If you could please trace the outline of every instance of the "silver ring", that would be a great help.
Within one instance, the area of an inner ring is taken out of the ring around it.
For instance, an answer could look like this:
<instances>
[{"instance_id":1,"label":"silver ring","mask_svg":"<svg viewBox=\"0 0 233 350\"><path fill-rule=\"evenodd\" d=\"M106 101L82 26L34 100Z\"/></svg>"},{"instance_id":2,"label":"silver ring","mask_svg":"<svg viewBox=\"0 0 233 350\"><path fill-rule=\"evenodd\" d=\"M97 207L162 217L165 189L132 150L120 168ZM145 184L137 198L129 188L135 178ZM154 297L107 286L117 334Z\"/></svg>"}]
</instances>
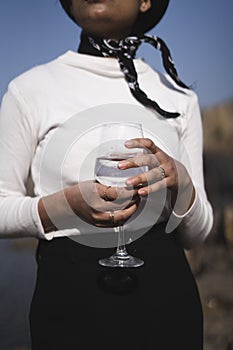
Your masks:
<instances>
[{"instance_id":1,"label":"silver ring","mask_svg":"<svg viewBox=\"0 0 233 350\"><path fill-rule=\"evenodd\" d=\"M166 173L163 167L159 166L158 168L159 168L161 173L160 180L162 180L166 177Z\"/></svg>"},{"instance_id":2,"label":"silver ring","mask_svg":"<svg viewBox=\"0 0 233 350\"><path fill-rule=\"evenodd\" d=\"M110 199L107 195L107 191L111 188L111 186L107 186L104 191L103 195L103 199L106 201L110 201Z\"/></svg>"},{"instance_id":3,"label":"silver ring","mask_svg":"<svg viewBox=\"0 0 233 350\"><path fill-rule=\"evenodd\" d=\"M110 222L116 224L117 222L115 219L115 212L113 211L111 211L109 215L109 218Z\"/></svg>"}]
</instances>

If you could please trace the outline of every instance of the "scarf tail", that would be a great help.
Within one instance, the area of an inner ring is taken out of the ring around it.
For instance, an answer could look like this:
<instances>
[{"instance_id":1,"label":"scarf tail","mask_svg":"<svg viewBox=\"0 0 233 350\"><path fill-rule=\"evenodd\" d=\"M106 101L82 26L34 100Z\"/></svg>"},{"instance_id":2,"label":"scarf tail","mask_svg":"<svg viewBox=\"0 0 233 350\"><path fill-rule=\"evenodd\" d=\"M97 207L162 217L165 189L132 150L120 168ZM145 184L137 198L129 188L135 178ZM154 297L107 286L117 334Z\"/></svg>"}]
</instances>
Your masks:
<instances>
[{"instance_id":1,"label":"scarf tail","mask_svg":"<svg viewBox=\"0 0 233 350\"><path fill-rule=\"evenodd\" d=\"M135 58L136 52L142 42L150 43L155 48L161 51L163 64L164 68L171 78L175 81L177 85L183 88L188 88L179 78L173 61L172 60L170 52L164 41L160 38L154 36L145 35L141 36L133 36L117 41L110 39L97 39L92 37L88 37L90 44L105 57L116 57L119 63L120 68L123 73L130 90L135 99L145 106L153 109L165 118L176 118L181 115L177 112L170 112L162 109L156 101L150 99L143 90L139 86L137 73L134 65L133 58Z\"/></svg>"}]
</instances>

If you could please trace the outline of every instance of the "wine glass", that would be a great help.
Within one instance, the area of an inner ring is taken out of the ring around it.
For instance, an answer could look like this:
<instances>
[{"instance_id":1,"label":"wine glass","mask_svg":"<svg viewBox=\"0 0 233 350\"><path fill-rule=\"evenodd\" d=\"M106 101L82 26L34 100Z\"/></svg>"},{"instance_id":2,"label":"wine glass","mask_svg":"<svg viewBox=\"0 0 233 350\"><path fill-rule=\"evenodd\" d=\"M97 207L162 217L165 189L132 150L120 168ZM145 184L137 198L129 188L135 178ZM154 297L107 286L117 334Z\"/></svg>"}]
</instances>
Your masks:
<instances>
[{"instance_id":1,"label":"wine glass","mask_svg":"<svg viewBox=\"0 0 233 350\"><path fill-rule=\"evenodd\" d=\"M134 158L140 155L144 152L142 148L136 148L132 149L126 148L124 144L126 140L143 137L142 124L129 122L123 123L115 123L111 122L109 123L103 124L101 131L101 143L99 146L98 155L95 165L95 179L100 183L107 186L122 187L126 186L125 182L127 178L134 176L146 171L147 167L136 167L124 170L119 170L118 165L119 161L134 157ZM143 265L144 261L139 258L129 255L126 249L124 237L124 225L113 228L118 235L118 243L116 251L112 256L99 260L99 265L110 267L138 267Z\"/></svg>"}]
</instances>

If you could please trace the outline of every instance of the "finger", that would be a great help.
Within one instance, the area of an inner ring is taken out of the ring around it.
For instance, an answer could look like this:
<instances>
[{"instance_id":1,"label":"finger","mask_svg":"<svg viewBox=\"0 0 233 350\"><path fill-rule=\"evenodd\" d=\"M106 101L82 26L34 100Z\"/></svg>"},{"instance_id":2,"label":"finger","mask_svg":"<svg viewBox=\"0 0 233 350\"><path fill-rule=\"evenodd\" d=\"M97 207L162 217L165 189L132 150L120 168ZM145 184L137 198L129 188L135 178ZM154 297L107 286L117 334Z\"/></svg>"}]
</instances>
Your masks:
<instances>
[{"instance_id":1,"label":"finger","mask_svg":"<svg viewBox=\"0 0 233 350\"><path fill-rule=\"evenodd\" d=\"M133 205L128 208L127 208L124 210L119 210L115 212L115 220L117 221L118 225L122 225L137 211L140 201L135 202Z\"/></svg>"},{"instance_id":2,"label":"finger","mask_svg":"<svg viewBox=\"0 0 233 350\"><path fill-rule=\"evenodd\" d=\"M129 140L128 139L125 143L125 146L128 148L142 148L150 151L150 152L155 154L156 153L161 150L160 149L160 148L156 146L152 140L148 138L137 138Z\"/></svg>"},{"instance_id":3,"label":"finger","mask_svg":"<svg viewBox=\"0 0 233 350\"><path fill-rule=\"evenodd\" d=\"M95 218L97 228L98 227L114 227L123 225L136 211L140 202L140 200L138 200L138 201L128 208L123 210L118 210L114 211L114 215L113 215L112 211L110 211L102 213L96 213Z\"/></svg>"},{"instance_id":4,"label":"finger","mask_svg":"<svg viewBox=\"0 0 233 350\"><path fill-rule=\"evenodd\" d=\"M159 166L159 161L156 155L149 153L151 154L145 154L141 156L133 157L126 160L120 161L118 164L119 169L123 170L131 168L139 167L143 167L147 166L150 168Z\"/></svg>"},{"instance_id":5,"label":"finger","mask_svg":"<svg viewBox=\"0 0 233 350\"><path fill-rule=\"evenodd\" d=\"M126 184L129 186L133 186L135 187L140 185L141 184L146 185L144 184L150 183L148 184L155 182L163 180L166 175L166 173L164 169L160 166L157 167L152 169L145 173L142 173L134 177L132 177L126 180ZM138 193L139 195L139 191L138 189Z\"/></svg>"},{"instance_id":6,"label":"finger","mask_svg":"<svg viewBox=\"0 0 233 350\"><path fill-rule=\"evenodd\" d=\"M140 197L137 194L137 198L123 201L119 201L117 200L110 202L103 201L103 203L99 204L96 205L93 209L98 212L103 212L110 211L123 210L128 208L136 203Z\"/></svg>"},{"instance_id":7,"label":"finger","mask_svg":"<svg viewBox=\"0 0 233 350\"><path fill-rule=\"evenodd\" d=\"M102 195L104 198L100 197L100 194L97 194L97 196L96 200L93 199L90 204L92 208L98 212L103 212L111 210L117 210L127 208L135 203L139 198L138 194L136 189L129 189L121 187L116 188L116 187L105 186L98 184L95 185L100 188L100 193L102 190ZM103 189L104 189L105 193L103 196ZM106 192L107 189L107 194Z\"/></svg>"},{"instance_id":8,"label":"finger","mask_svg":"<svg viewBox=\"0 0 233 350\"><path fill-rule=\"evenodd\" d=\"M101 198L102 199L106 201L113 201L117 200L122 201L129 199L135 198L137 196L137 192L135 189L131 188L121 187L117 187L105 186L98 183L96 183L96 190L99 195Z\"/></svg>"},{"instance_id":9,"label":"finger","mask_svg":"<svg viewBox=\"0 0 233 350\"><path fill-rule=\"evenodd\" d=\"M117 209L123 209L127 208L131 206L135 203L137 202L138 198L139 198L141 197L137 194L138 195L133 198L125 199L127 200L117 199L115 200L114 203L115 206L119 208Z\"/></svg>"},{"instance_id":10,"label":"finger","mask_svg":"<svg viewBox=\"0 0 233 350\"><path fill-rule=\"evenodd\" d=\"M116 190L117 196L117 200L123 200L132 199L136 198L138 194L137 195L137 190L132 188L122 187L117 187Z\"/></svg>"},{"instance_id":11,"label":"finger","mask_svg":"<svg viewBox=\"0 0 233 350\"><path fill-rule=\"evenodd\" d=\"M152 184L146 187L145 187L142 188L138 191L140 196L145 197L143 196L148 196L150 193L159 191L164 189L168 187L168 182L167 178L166 178L162 180Z\"/></svg>"}]
</instances>

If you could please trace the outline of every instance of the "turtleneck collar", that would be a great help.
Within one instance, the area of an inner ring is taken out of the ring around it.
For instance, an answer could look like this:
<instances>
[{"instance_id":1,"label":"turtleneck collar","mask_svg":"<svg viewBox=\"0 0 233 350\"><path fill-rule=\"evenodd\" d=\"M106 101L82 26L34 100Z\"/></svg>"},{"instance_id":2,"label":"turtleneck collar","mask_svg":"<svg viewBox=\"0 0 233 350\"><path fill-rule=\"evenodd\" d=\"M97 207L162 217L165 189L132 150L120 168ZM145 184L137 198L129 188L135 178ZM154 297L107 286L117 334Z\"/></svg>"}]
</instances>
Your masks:
<instances>
[{"instance_id":1,"label":"turtleneck collar","mask_svg":"<svg viewBox=\"0 0 233 350\"><path fill-rule=\"evenodd\" d=\"M89 36L82 31L81 34L80 39L80 43L78 49L78 53L94 56L104 57L100 51L93 47L94 46L90 43Z\"/></svg>"}]
</instances>

